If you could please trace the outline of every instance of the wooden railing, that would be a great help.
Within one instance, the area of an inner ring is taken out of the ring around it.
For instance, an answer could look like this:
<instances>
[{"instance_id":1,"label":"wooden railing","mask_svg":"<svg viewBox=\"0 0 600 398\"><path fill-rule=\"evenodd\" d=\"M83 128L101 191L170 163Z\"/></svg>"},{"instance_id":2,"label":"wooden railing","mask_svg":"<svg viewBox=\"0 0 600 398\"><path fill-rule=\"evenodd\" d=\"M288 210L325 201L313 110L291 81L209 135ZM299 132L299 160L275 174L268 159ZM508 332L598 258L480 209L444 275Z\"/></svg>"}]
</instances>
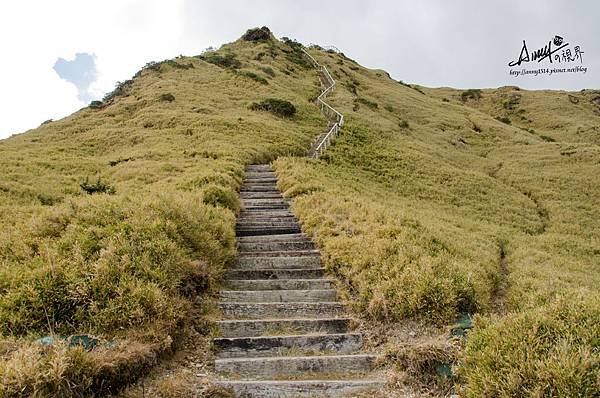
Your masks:
<instances>
[{"instance_id":1,"label":"wooden railing","mask_svg":"<svg viewBox=\"0 0 600 398\"><path fill-rule=\"evenodd\" d=\"M330 144L333 139L339 134L340 130L344 123L344 116L324 100L328 94L334 90L336 85L335 81L325 66L318 63L306 50L301 49L318 71L321 78L322 90L316 101L319 104L321 111L326 117L333 124L328 132L324 136L320 137L314 149L310 155L315 158L319 158Z\"/></svg>"}]
</instances>

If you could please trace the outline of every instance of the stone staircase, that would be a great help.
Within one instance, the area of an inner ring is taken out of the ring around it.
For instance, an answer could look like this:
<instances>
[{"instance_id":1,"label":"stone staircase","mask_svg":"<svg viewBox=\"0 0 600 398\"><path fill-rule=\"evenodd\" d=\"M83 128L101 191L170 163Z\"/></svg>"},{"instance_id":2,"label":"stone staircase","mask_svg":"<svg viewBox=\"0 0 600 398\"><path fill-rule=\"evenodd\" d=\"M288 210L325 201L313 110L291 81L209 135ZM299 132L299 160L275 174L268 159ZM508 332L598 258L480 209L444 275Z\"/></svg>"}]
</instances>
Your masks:
<instances>
[{"instance_id":1,"label":"stone staircase","mask_svg":"<svg viewBox=\"0 0 600 398\"><path fill-rule=\"evenodd\" d=\"M276 176L269 165L252 165L247 168L241 196L245 209L238 218L236 227L239 255L235 266L226 276L226 290L222 291L219 306L224 318L217 323L222 337L214 339L217 355L215 370L222 378L217 384L232 391L235 397L339 397L382 388L386 382L371 375L376 356L360 352L362 345L362 334L350 331L350 321L337 297L332 280L325 276L318 251L311 240L301 232L300 226L276 185Z\"/></svg>"}]
</instances>

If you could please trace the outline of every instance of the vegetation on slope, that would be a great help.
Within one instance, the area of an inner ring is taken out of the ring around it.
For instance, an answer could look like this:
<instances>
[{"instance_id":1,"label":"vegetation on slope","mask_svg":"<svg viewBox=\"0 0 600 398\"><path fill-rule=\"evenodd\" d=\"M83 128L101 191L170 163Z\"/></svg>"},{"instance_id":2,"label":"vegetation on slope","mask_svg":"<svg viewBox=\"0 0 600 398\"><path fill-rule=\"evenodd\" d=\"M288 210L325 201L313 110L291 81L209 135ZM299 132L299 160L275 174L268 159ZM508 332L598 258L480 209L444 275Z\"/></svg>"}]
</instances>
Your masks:
<instances>
[{"instance_id":1,"label":"vegetation on slope","mask_svg":"<svg viewBox=\"0 0 600 398\"><path fill-rule=\"evenodd\" d=\"M184 57L148 65L106 97L64 119L0 142L0 287L0 396L103 394L135 379L157 360L157 356L175 348L189 316L204 306L205 297L215 291L220 274L235 255L234 218L240 207L237 195L246 163L267 162L281 154L303 154L326 121L309 101L319 91L313 70L290 60L297 48L273 39L254 41L238 41L197 57ZM251 105L271 98L292 105L296 112L285 118L250 109ZM97 347L68 347L71 337L84 334L96 338ZM49 347L34 341L49 334L55 341ZM268 80L266 85L252 76Z\"/></svg>"},{"instance_id":2,"label":"vegetation on slope","mask_svg":"<svg viewBox=\"0 0 600 398\"><path fill-rule=\"evenodd\" d=\"M600 196L597 168L600 158L596 131L599 120L592 101L575 103L569 97L594 97L595 92L573 93L547 92L523 93L521 104L537 133L524 130L516 120L509 124L499 119L507 115L483 112L485 106L469 106L487 97L487 90L473 90L467 95L449 89L432 96L430 90L393 81L385 72L365 69L340 54L315 50L311 53L334 74L339 86L330 99L348 120L340 137L320 161L288 157L275 161L282 189L287 197L294 197L294 208L306 231L313 236L321 248L327 267L343 281L356 309L367 316L388 321L416 317L442 325L454 322L460 314L479 314L464 353L460 375L466 396L566 396L568 391L580 391L585 396L594 396L591 389L576 390L580 382L589 387L598 376L600 331L596 328L576 337L586 326L598 321L600 209L595 198ZM539 371L538 377L522 377L522 358L528 358L528 375ZM561 383L556 387L546 382L555 375ZM518 105L505 98L507 109ZM574 361L576 353L585 354L582 360Z\"/></svg>"},{"instance_id":3,"label":"vegetation on slope","mask_svg":"<svg viewBox=\"0 0 600 398\"><path fill-rule=\"evenodd\" d=\"M234 254L234 217L240 206L237 196L245 164L274 160L286 196L294 198L294 209L306 231L318 242L328 268L342 281L345 293L362 315L388 322L412 317L443 326L464 314L478 314L460 361L461 391L467 396L595 396L600 362L598 267L600 263L598 186L597 93L532 92L510 88L494 90L429 89L395 82L384 71L367 70L341 54L313 49L312 54L332 72L339 84L330 101L347 116L342 134L319 161L300 157L327 124L311 101L319 94L317 76L293 40L275 41L263 28L249 31L244 39L198 56L151 63L103 99L69 117L0 142L0 296L0 395L69 395L108 391L142 374L162 353L173 349L190 313L203 306ZM38 337L89 334L98 338L100 345L89 351L60 342L48 347L34 342Z\"/></svg>"}]
</instances>

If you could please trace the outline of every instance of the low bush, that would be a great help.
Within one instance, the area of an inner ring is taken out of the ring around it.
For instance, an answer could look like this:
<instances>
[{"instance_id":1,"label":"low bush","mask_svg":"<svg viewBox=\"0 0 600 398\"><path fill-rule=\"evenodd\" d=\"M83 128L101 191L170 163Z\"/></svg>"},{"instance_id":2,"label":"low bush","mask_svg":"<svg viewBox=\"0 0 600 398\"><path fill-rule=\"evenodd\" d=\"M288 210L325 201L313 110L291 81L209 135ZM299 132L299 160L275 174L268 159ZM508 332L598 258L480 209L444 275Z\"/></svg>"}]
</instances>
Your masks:
<instances>
[{"instance_id":1,"label":"low bush","mask_svg":"<svg viewBox=\"0 0 600 398\"><path fill-rule=\"evenodd\" d=\"M557 141L553 138L549 136L545 135L540 135L540 137L543 141L550 142L555 142Z\"/></svg>"},{"instance_id":2,"label":"low bush","mask_svg":"<svg viewBox=\"0 0 600 398\"><path fill-rule=\"evenodd\" d=\"M261 67L260 69L266 74L271 77L275 77L275 73L273 69L270 67Z\"/></svg>"},{"instance_id":3,"label":"low bush","mask_svg":"<svg viewBox=\"0 0 600 398\"><path fill-rule=\"evenodd\" d=\"M400 124L398 124L401 129L405 129L409 128L409 124L408 121L402 119L399 123Z\"/></svg>"},{"instance_id":4,"label":"low bush","mask_svg":"<svg viewBox=\"0 0 600 398\"><path fill-rule=\"evenodd\" d=\"M89 108L94 109L100 109L104 107L105 105L102 101L94 100L95 101L91 101L90 105L89 103Z\"/></svg>"},{"instance_id":5,"label":"low bush","mask_svg":"<svg viewBox=\"0 0 600 398\"><path fill-rule=\"evenodd\" d=\"M280 117L293 117L296 112L296 109L294 105L288 101L274 98L269 98L258 103L254 103L250 105L250 110L257 110L268 111Z\"/></svg>"},{"instance_id":6,"label":"low bush","mask_svg":"<svg viewBox=\"0 0 600 398\"><path fill-rule=\"evenodd\" d=\"M116 98L120 96L126 96L130 88L133 84L133 80L127 80L122 82L117 82L115 89L111 92L106 94L103 98L102 102L106 104L110 103Z\"/></svg>"},{"instance_id":7,"label":"low bush","mask_svg":"<svg viewBox=\"0 0 600 398\"><path fill-rule=\"evenodd\" d=\"M469 336L464 355L464 361L458 372L464 380L463 396L471 397L597 397L599 392L600 356L600 298L581 300L571 296L539 308L507 316L499 320L493 319L476 318L475 327Z\"/></svg>"},{"instance_id":8,"label":"low bush","mask_svg":"<svg viewBox=\"0 0 600 398\"><path fill-rule=\"evenodd\" d=\"M474 100L478 100L480 99L482 95L482 91L479 89L469 89L467 90L462 92L461 95L461 101L466 102L470 99Z\"/></svg>"},{"instance_id":9,"label":"low bush","mask_svg":"<svg viewBox=\"0 0 600 398\"><path fill-rule=\"evenodd\" d=\"M495 119L503 123L511 125L511 119L505 116L499 116L495 118Z\"/></svg>"},{"instance_id":10,"label":"low bush","mask_svg":"<svg viewBox=\"0 0 600 398\"><path fill-rule=\"evenodd\" d=\"M260 28L255 28L247 30L245 34L242 37L243 40L247 41L264 42L270 40L272 36L270 31L268 27L264 26Z\"/></svg>"},{"instance_id":11,"label":"low bush","mask_svg":"<svg viewBox=\"0 0 600 398\"><path fill-rule=\"evenodd\" d=\"M93 194L100 193L114 194L116 191L114 187L101 181L100 176L94 184L90 183L87 177L84 181L79 184L82 190L91 195Z\"/></svg>"},{"instance_id":12,"label":"low bush","mask_svg":"<svg viewBox=\"0 0 600 398\"><path fill-rule=\"evenodd\" d=\"M259 83L264 84L268 84L268 81L264 78L260 76L253 72L245 71L247 72L243 72L242 75L250 78L254 80Z\"/></svg>"},{"instance_id":13,"label":"low bush","mask_svg":"<svg viewBox=\"0 0 600 398\"><path fill-rule=\"evenodd\" d=\"M208 54L200 55L199 58L209 63L225 68L233 69L237 69L241 67L241 62L236 58L235 54L231 53L226 53L225 55L221 55L217 53L210 53Z\"/></svg>"},{"instance_id":14,"label":"low bush","mask_svg":"<svg viewBox=\"0 0 600 398\"><path fill-rule=\"evenodd\" d=\"M175 100L175 96L170 93L163 93L165 94L161 94L159 98L162 101L171 102Z\"/></svg>"}]
</instances>

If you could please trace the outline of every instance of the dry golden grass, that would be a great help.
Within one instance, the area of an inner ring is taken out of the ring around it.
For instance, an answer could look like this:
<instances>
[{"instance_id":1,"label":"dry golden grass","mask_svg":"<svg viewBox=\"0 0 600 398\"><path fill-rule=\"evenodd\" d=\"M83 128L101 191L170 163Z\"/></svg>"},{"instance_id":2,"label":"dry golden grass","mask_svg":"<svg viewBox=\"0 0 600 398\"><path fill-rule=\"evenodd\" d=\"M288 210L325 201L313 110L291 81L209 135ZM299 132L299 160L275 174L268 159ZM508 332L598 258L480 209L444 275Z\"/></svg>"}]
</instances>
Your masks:
<instances>
[{"instance_id":1,"label":"dry golden grass","mask_svg":"<svg viewBox=\"0 0 600 398\"><path fill-rule=\"evenodd\" d=\"M309 100L319 91L315 71L294 59L291 45L274 40L263 43L234 42L209 55L235 53L240 65L234 70L193 57L183 57L143 69L119 94L100 107L83 109L70 116L0 142L0 279L0 338L10 347L0 363L0 391L2 396L53 395L78 395L112 391L142 375L163 354L173 350L190 314L193 301L217 289L219 276L235 255L234 218L240 206L237 195L246 163L267 162L281 154L303 154L324 124L324 119ZM51 347L49 356L32 340L45 335L93 334L111 349L98 348L89 352ZM250 104L274 97L292 102L297 112L292 118L281 118L266 112L249 110ZM80 185L87 180L86 188L108 188L106 193L85 194ZM139 345L143 349L130 353L130 344Z\"/></svg>"},{"instance_id":2,"label":"dry golden grass","mask_svg":"<svg viewBox=\"0 0 600 398\"><path fill-rule=\"evenodd\" d=\"M463 103L461 90L416 88L394 81L381 71L365 69L340 55L313 51L318 61L327 65L340 84L330 99L348 120L335 144L320 161L289 157L274 162L286 197L294 197L294 209L306 231L314 237L322 251L327 267L345 283L347 296L354 300L356 310L367 316L389 321L412 316L442 325L452 323L460 313L493 314L490 323L478 323L467 346L462 382L466 396L482 396L476 380L489 380L484 396L516 396L540 388L541 396L557 396L540 387L544 381L534 378L506 387L506 380L519 376L518 359L505 350L493 371L483 365L497 346L513 341L515 348L529 354L533 363L547 361L547 366L568 367L571 356L547 358L544 350L537 348L535 338L525 344L525 331L511 328L511 313L531 314L529 327L538 328L553 320L544 316L556 301L566 297L581 309L573 314L574 328L598 317L592 309L599 299L600 229L600 180L597 172L600 156L597 138L599 92L528 92L511 88L482 91L480 100L468 98ZM587 381L597 378L599 360L599 332L596 327L590 338L569 341L567 351L588 352L589 362L573 364L571 368ZM560 382L567 391L575 391L580 378L564 373ZM554 342L564 337L564 329L554 329ZM474 343L490 332L486 347ZM511 117L510 126L495 117ZM590 389L582 389L582 396L591 396ZM522 94L517 102L513 93Z\"/></svg>"},{"instance_id":3,"label":"dry golden grass","mask_svg":"<svg viewBox=\"0 0 600 398\"><path fill-rule=\"evenodd\" d=\"M506 88L464 96L461 90L419 88L392 81L384 71L368 70L339 54L312 50L317 59L329 67L339 84L330 101L348 118L342 134L319 162L301 156L327 124L311 101L319 92L315 71L300 58L295 46L279 42L252 43L237 41L204 58L186 57L146 69L106 107L84 109L69 117L0 142L0 330L2 334L0 376L3 396L85 394L102 382L108 392L144 373L161 355L173 349L195 301L217 288L220 274L234 256L234 217L240 206L236 196L246 163L274 161L280 184L306 231L317 241L328 269L339 278L344 294L364 317L386 322L413 318L439 326L450 324L462 313L479 314L459 363L461 388L466 396L593 396L600 363L598 325L600 242L598 115L597 93L532 92ZM88 333L119 343L88 352L56 346L46 353L31 341L50 332L64 335ZM291 119L249 109L251 104L269 98L289 100L298 111ZM85 194L79 185L87 179L114 188L115 194ZM184 375L163 382L164 394L178 393ZM560 391L543 387L556 380Z\"/></svg>"}]
</instances>

